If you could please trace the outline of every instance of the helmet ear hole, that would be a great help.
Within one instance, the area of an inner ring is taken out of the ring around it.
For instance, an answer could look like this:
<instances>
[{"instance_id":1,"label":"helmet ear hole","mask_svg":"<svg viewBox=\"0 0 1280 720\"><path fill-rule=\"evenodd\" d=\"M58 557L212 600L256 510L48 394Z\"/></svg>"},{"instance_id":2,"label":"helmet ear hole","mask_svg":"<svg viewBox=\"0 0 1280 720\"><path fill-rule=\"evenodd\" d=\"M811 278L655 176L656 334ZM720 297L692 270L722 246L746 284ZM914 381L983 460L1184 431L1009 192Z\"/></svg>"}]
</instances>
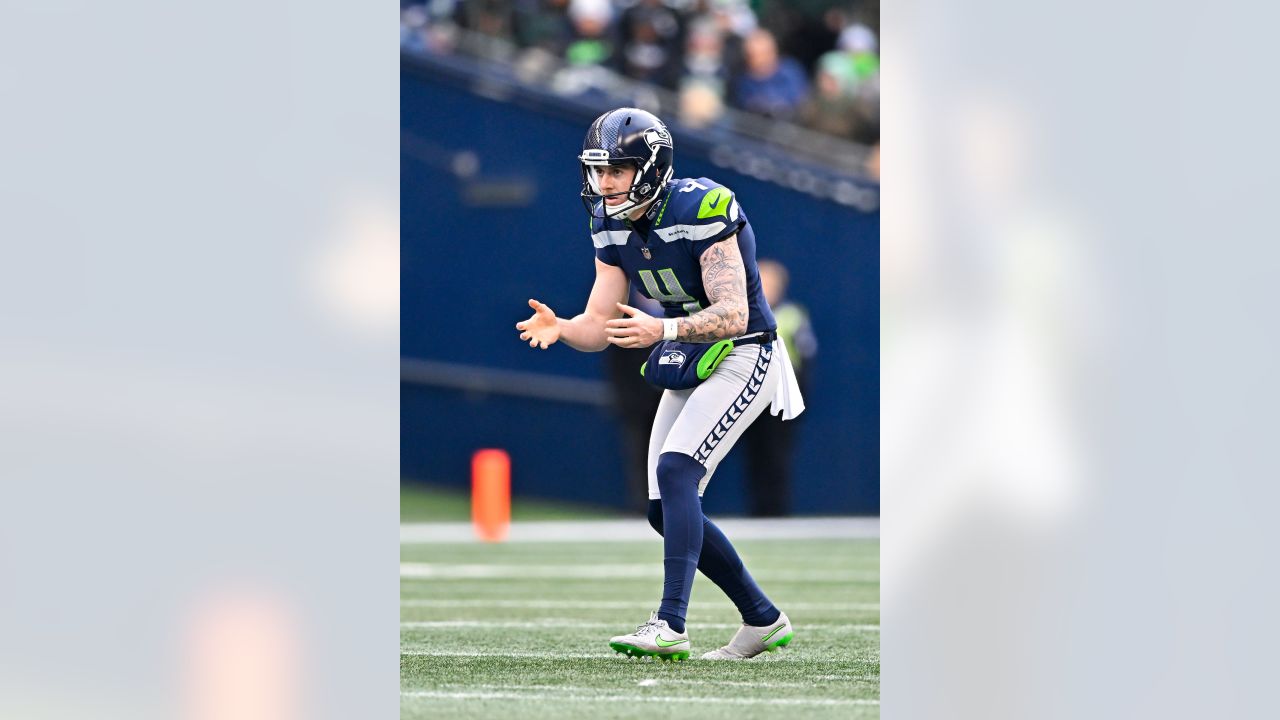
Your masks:
<instances>
[{"instance_id":1,"label":"helmet ear hole","mask_svg":"<svg viewBox=\"0 0 1280 720\"><path fill-rule=\"evenodd\" d=\"M629 126L632 120L631 116L627 116L624 125Z\"/></svg>"}]
</instances>

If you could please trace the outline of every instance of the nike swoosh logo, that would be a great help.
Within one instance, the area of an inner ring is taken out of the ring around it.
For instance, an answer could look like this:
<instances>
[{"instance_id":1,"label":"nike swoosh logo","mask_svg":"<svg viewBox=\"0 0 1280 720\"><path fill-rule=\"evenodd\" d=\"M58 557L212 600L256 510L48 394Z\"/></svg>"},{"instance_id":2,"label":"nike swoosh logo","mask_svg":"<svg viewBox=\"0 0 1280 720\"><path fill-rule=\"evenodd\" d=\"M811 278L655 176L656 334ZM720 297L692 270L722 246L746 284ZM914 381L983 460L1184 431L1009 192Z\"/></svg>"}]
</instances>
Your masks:
<instances>
[{"instance_id":1,"label":"nike swoosh logo","mask_svg":"<svg viewBox=\"0 0 1280 720\"><path fill-rule=\"evenodd\" d=\"M698 212L698 219L704 219L719 216L726 216L732 200L732 193L722 188L717 188L712 190L704 197Z\"/></svg>"},{"instance_id":2,"label":"nike swoosh logo","mask_svg":"<svg viewBox=\"0 0 1280 720\"><path fill-rule=\"evenodd\" d=\"M784 627L785 627L785 623L775 628L767 635L763 637L761 641L762 643L766 642L774 635Z\"/></svg>"},{"instance_id":3,"label":"nike swoosh logo","mask_svg":"<svg viewBox=\"0 0 1280 720\"><path fill-rule=\"evenodd\" d=\"M667 641L660 636L656 636L656 644L660 647L669 647L688 642L688 638L672 641Z\"/></svg>"}]
</instances>

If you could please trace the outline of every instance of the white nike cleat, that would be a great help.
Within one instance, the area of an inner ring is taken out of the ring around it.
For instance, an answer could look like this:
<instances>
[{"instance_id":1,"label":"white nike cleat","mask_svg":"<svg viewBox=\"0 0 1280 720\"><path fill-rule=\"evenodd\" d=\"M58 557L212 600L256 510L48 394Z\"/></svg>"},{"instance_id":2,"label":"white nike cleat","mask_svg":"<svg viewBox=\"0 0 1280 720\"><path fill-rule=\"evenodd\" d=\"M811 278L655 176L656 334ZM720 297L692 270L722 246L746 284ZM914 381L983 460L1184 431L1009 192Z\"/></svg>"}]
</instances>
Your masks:
<instances>
[{"instance_id":1,"label":"white nike cleat","mask_svg":"<svg viewBox=\"0 0 1280 720\"><path fill-rule=\"evenodd\" d=\"M743 624L727 645L704 654L702 660L742 660L749 659L768 651L773 651L787 645L792 641L795 632L786 614L782 612L774 623L764 626L751 626Z\"/></svg>"},{"instance_id":2,"label":"white nike cleat","mask_svg":"<svg viewBox=\"0 0 1280 720\"><path fill-rule=\"evenodd\" d=\"M690 641L687 632L678 633L671 629L667 622L658 618L655 611L648 621L638 627L635 633L610 638L610 647L616 651L631 657L653 656L665 661L687 659L690 654Z\"/></svg>"}]
</instances>

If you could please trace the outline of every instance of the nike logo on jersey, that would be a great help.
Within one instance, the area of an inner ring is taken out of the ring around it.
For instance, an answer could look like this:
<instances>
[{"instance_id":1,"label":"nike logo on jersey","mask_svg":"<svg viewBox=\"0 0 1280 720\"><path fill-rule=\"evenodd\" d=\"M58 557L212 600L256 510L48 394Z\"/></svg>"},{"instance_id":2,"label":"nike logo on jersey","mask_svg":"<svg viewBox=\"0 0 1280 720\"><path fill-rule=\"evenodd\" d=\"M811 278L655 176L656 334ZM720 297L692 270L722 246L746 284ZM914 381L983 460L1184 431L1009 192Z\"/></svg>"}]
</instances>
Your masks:
<instances>
[{"instance_id":1,"label":"nike logo on jersey","mask_svg":"<svg viewBox=\"0 0 1280 720\"><path fill-rule=\"evenodd\" d=\"M656 636L656 644L660 647L664 648L688 642L688 638L672 641L668 641L660 636Z\"/></svg>"},{"instance_id":2,"label":"nike logo on jersey","mask_svg":"<svg viewBox=\"0 0 1280 720\"><path fill-rule=\"evenodd\" d=\"M733 194L725 188L714 188L703 197L698 214L698 219L704 219L722 215L727 217L729 205Z\"/></svg>"}]
</instances>

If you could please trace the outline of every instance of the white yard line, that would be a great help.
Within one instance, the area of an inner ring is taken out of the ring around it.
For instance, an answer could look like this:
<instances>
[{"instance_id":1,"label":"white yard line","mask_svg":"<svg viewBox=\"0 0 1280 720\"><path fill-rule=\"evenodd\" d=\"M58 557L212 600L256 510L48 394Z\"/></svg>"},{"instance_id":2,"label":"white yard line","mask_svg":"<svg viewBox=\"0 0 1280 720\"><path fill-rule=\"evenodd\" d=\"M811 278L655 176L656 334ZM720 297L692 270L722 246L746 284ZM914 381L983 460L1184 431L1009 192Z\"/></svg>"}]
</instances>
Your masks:
<instances>
[{"instance_id":1,"label":"white yard line","mask_svg":"<svg viewBox=\"0 0 1280 720\"><path fill-rule=\"evenodd\" d=\"M763 698L685 696L654 696L630 694L599 694L596 688L527 686L530 692L523 692L507 690L457 691L435 690L401 690L401 698L481 699L543 700L556 701L619 702L629 706L648 702L753 705L812 705L819 706L880 705L879 699ZM551 692L534 692L542 690L551 690Z\"/></svg>"},{"instance_id":2,"label":"white yard line","mask_svg":"<svg viewBox=\"0 0 1280 720\"><path fill-rule=\"evenodd\" d=\"M625 625L615 622L586 622L570 618L551 618L537 621L492 621L470 620L426 621L404 621L400 623L400 628L415 629L541 629L546 628L625 629ZM847 630L859 632L880 632L880 624L874 624L803 623L801 629L830 630ZM693 623L699 629L738 629L741 623Z\"/></svg>"},{"instance_id":3,"label":"white yard line","mask_svg":"<svg viewBox=\"0 0 1280 720\"><path fill-rule=\"evenodd\" d=\"M708 680L653 678L649 678L646 686L677 685L748 687L815 689L815 684L811 682L787 682L751 681ZM880 681L879 676L859 676L855 677L838 677L837 682L860 681ZM838 676L823 676L829 679Z\"/></svg>"},{"instance_id":4,"label":"white yard line","mask_svg":"<svg viewBox=\"0 0 1280 720\"><path fill-rule=\"evenodd\" d=\"M401 650L401 656L454 657L490 657L513 658L535 658L565 660L572 659L595 659L618 658L623 657L617 653L589 653L575 652L571 654L562 652L522 651L501 651L457 650L451 649L429 650L416 649L418 650Z\"/></svg>"},{"instance_id":5,"label":"white yard line","mask_svg":"<svg viewBox=\"0 0 1280 720\"><path fill-rule=\"evenodd\" d=\"M555 564L458 564L409 562L400 564L400 578L405 579L439 579L444 580L528 578L543 579L579 579L662 578L663 566L659 563L607 564ZM783 582L827 583L848 582L879 582L879 573L869 571L811 570L774 570L759 573L762 581Z\"/></svg>"},{"instance_id":6,"label":"white yard line","mask_svg":"<svg viewBox=\"0 0 1280 720\"><path fill-rule=\"evenodd\" d=\"M641 601L507 600L497 599L491 600L457 599L401 599L401 607L447 608L479 608L548 609L652 610L653 602ZM784 609L800 611L835 611L880 610L880 603L797 602L783 604ZM734 607L725 605L722 609L732 612Z\"/></svg>"},{"instance_id":7,"label":"white yard line","mask_svg":"<svg viewBox=\"0 0 1280 720\"><path fill-rule=\"evenodd\" d=\"M477 658L548 659L562 662L585 659L607 659L619 662L661 662L656 660L631 659L617 653L581 652L499 651L441 649L437 650L418 649L408 650L401 649L401 656L442 658L447 657ZM843 664L851 662L880 662L878 657L861 659L812 657L804 657L803 662L807 664ZM781 653L769 653L764 657L748 661L752 663L790 662L788 656L794 651L788 650Z\"/></svg>"},{"instance_id":8,"label":"white yard line","mask_svg":"<svg viewBox=\"0 0 1280 720\"><path fill-rule=\"evenodd\" d=\"M727 519L714 521L733 540L776 539L878 539L880 535L880 518L862 517L853 518L804 517L779 519ZM641 519L618 520L517 522L511 524L507 542L595 542L656 540L657 536L647 522ZM438 522L434 523L405 523L400 526L401 544L478 542L471 522Z\"/></svg>"},{"instance_id":9,"label":"white yard line","mask_svg":"<svg viewBox=\"0 0 1280 720\"><path fill-rule=\"evenodd\" d=\"M656 678L647 678L636 682L638 687L651 687L667 685L726 686L783 689L815 689L815 684L804 682L743 681L700 680ZM461 691L484 690L511 691L544 690L575 692L609 690L615 688L600 688L563 686L554 684L528 685L495 684L491 683L443 683L433 686L434 691ZM879 677L869 677L868 679L879 681Z\"/></svg>"},{"instance_id":10,"label":"white yard line","mask_svg":"<svg viewBox=\"0 0 1280 720\"><path fill-rule=\"evenodd\" d=\"M806 682L740 681L703 680L656 678L646 678L635 683L640 687L650 687L666 685L685 685L712 686L716 685L783 689L787 688L814 689L816 685ZM616 688L598 688L565 686L548 683L533 685L520 684L468 683L441 683L433 685L433 690L445 691L460 690L496 690L500 691L529 690L563 690L569 692L611 690ZM872 680L879 680L879 677L871 677Z\"/></svg>"}]
</instances>

